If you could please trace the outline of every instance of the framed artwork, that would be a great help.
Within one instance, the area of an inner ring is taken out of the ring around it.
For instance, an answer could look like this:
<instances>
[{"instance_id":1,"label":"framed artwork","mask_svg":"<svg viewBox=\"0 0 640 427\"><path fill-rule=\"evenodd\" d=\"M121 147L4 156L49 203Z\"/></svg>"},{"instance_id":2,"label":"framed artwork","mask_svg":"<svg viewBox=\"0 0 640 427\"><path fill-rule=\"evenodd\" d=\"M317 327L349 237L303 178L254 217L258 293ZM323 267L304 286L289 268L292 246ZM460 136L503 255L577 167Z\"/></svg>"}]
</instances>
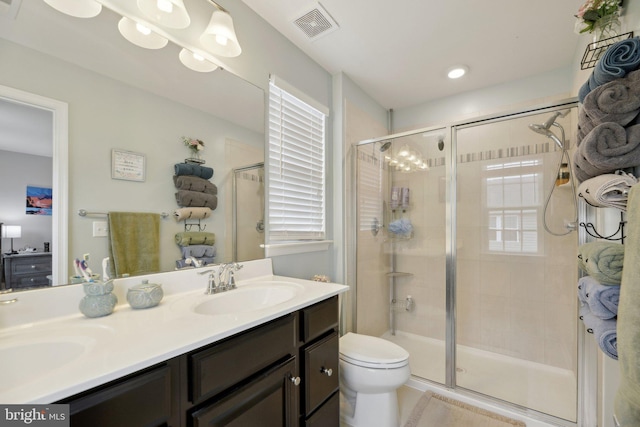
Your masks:
<instances>
[{"instance_id":1,"label":"framed artwork","mask_svg":"<svg viewBox=\"0 0 640 427\"><path fill-rule=\"evenodd\" d=\"M38 187L32 186L27 186L26 193L26 214L33 215L52 215L52 203L53 197L51 188Z\"/></svg>"},{"instance_id":2,"label":"framed artwork","mask_svg":"<svg viewBox=\"0 0 640 427\"><path fill-rule=\"evenodd\" d=\"M132 181L145 182L145 161L146 159L144 154L117 149L112 149L112 179L127 180Z\"/></svg>"}]
</instances>

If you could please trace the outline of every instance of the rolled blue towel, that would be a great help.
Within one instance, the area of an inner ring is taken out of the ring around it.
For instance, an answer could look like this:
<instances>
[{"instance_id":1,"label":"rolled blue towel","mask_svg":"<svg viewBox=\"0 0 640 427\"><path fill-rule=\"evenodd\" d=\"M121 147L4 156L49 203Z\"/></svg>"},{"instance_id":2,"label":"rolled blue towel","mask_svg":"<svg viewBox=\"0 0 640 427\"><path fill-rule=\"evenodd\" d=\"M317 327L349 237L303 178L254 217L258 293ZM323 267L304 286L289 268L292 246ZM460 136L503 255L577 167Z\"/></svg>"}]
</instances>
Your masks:
<instances>
[{"instance_id":1,"label":"rolled blue towel","mask_svg":"<svg viewBox=\"0 0 640 427\"><path fill-rule=\"evenodd\" d=\"M597 318L590 310L588 305L584 304L579 308L580 317L586 327L588 332L593 334L596 341L601 350L608 356L616 360L618 359L617 340L617 323L616 319L610 319L606 320Z\"/></svg>"},{"instance_id":2,"label":"rolled blue towel","mask_svg":"<svg viewBox=\"0 0 640 427\"><path fill-rule=\"evenodd\" d=\"M623 77L630 72L636 70L640 67L640 38L635 37L622 40L610 46L598 61L593 71L593 80L597 85L601 85L615 79Z\"/></svg>"},{"instance_id":3,"label":"rolled blue towel","mask_svg":"<svg viewBox=\"0 0 640 427\"><path fill-rule=\"evenodd\" d=\"M204 266L209 265L214 263L214 257L196 257L197 260L201 262L203 267ZM181 260L176 260L176 268L180 269L184 268L193 267L190 263L187 263L185 259L179 259Z\"/></svg>"},{"instance_id":4,"label":"rolled blue towel","mask_svg":"<svg viewBox=\"0 0 640 427\"><path fill-rule=\"evenodd\" d=\"M598 61L589 79L579 90L578 96L581 103L583 103L585 98L590 91L603 84L625 76L629 72L636 70L640 67L640 39L637 37L620 41L610 46Z\"/></svg>"},{"instance_id":5,"label":"rolled blue towel","mask_svg":"<svg viewBox=\"0 0 640 427\"><path fill-rule=\"evenodd\" d=\"M620 285L603 285L591 276L584 276L578 280L578 294L581 301L588 304L592 314L597 317L604 320L613 318L617 316L620 293Z\"/></svg>"},{"instance_id":6,"label":"rolled blue towel","mask_svg":"<svg viewBox=\"0 0 640 427\"><path fill-rule=\"evenodd\" d=\"M202 178L206 180L210 179L214 175L214 170L208 167L194 164L184 163L179 163L174 165L174 171L176 176L189 175L194 176Z\"/></svg>"},{"instance_id":7,"label":"rolled blue towel","mask_svg":"<svg viewBox=\"0 0 640 427\"><path fill-rule=\"evenodd\" d=\"M186 257L192 256L197 258L204 257L215 257L217 251L215 246L207 245L190 245L186 246L180 246L183 258L188 258Z\"/></svg>"}]
</instances>

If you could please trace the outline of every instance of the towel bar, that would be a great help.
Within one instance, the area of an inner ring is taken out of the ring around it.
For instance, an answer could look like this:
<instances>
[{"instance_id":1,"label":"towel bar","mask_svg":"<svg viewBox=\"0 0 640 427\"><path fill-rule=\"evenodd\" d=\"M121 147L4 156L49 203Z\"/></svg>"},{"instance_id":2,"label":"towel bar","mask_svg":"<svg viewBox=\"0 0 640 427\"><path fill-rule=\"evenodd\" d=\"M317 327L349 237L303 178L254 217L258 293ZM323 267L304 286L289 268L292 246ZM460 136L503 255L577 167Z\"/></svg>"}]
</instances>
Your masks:
<instances>
[{"instance_id":1,"label":"towel bar","mask_svg":"<svg viewBox=\"0 0 640 427\"><path fill-rule=\"evenodd\" d=\"M104 212L91 212L84 210L86 209L81 209L79 210L78 211L78 215L83 217L88 216L108 216L108 213ZM163 212L159 214L162 218L166 218L170 216L167 212Z\"/></svg>"}]
</instances>

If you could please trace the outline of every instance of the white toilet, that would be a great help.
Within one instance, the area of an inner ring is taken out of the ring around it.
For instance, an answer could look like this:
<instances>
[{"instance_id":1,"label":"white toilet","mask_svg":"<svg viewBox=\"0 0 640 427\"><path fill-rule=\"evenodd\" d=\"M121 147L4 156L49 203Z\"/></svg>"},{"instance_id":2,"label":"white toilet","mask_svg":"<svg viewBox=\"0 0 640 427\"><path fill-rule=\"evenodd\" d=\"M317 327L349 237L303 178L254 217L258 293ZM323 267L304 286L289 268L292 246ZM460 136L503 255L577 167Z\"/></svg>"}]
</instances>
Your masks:
<instances>
[{"instance_id":1,"label":"white toilet","mask_svg":"<svg viewBox=\"0 0 640 427\"><path fill-rule=\"evenodd\" d=\"M340 362L341 416L343 422L354 427L399 427L399 421L398 404L396 390L410 378L409 353L401 347L391 342L380 338L352 333L347 333L339 339Z\"/></svg>"}]
</instances>

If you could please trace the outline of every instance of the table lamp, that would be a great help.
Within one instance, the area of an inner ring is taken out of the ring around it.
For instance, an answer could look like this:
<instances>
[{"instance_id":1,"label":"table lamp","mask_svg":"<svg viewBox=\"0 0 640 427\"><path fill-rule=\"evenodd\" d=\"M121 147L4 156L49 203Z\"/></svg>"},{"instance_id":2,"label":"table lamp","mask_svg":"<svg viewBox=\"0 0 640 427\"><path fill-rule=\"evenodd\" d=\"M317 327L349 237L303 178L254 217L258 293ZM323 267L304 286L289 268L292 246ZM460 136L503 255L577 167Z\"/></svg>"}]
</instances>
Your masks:
<instances>
[{"instance_id":1,"label":"table lamp","mask_svg":"<svg viewBox=\"0 0 640 427\"><path fill-rule=\"evenodd\" d=\"M21 238L21 226L17 225L3 225L2 230L2 238L11 238L11 249L10 254L15 254L18 252L13 249L13 238Z\"/></svg>"}]
</instances>

